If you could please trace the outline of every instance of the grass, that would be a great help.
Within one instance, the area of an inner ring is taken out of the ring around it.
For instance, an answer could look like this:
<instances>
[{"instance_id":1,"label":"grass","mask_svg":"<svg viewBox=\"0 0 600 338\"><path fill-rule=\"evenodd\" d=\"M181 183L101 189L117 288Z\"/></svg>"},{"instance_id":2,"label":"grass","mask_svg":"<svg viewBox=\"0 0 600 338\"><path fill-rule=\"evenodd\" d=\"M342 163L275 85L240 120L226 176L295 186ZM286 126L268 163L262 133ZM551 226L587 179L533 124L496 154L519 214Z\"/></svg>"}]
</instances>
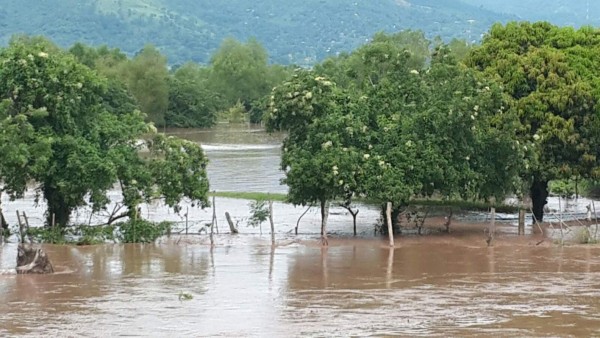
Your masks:
<instances>
[{"instance_id":1,"label":"grass","mask_svg":"<svg viewBox=\"0 0 600 338\"><path fill-rule=\"evenodd\" d=\"M253 200L269 200L279 202L285 202L288 194L278 193L272 193L250 192L211 192L210 194L211 196L228 198L238 199Z\"/></svg>"},{"instance_id":2,"label":"grass","mask_svg":"<svg viewBox=\"0 0 600 338\"><path fill-rule=\"evenodd\" d=\"M426 206L449 207L458 210L487 211L490 209L490 205L484 202L457 200L415 199L411 201L411 205L420 206ZM242 192L241 192L210 192L211 196L237 199L252 200L269 200L279 202L285 202L287 198L287 194L279 193ZM504 213L516 213L518 210L518 206L502 204L496 204L495 207L497 212ZM357 202L368 204L376 204L375 202L357 199Z\"/></svg>"}]
</instances>

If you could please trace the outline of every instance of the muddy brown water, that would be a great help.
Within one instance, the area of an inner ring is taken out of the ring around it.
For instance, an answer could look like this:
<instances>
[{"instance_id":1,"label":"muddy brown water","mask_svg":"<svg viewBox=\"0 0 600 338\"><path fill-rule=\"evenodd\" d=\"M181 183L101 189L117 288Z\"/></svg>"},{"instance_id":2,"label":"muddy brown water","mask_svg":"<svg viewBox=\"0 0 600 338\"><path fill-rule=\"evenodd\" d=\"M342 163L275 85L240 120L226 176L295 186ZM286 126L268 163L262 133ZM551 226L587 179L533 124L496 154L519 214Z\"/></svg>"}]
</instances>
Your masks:
<instances>
[{"instance_id":1,"label":"muddy brown water","mask_svg":"<svg viewBox=\"0 0 600 338\"><path fill-rule=\"evenodd\" d=\"M204 240L174 239L153 245L108 245L84 247L45 246L60 273L44 276L30 275L0 276L0 336L217 336L226 337L267 336L271 337L328 336L594 336L600 335L600 247L579 247L537 246L521 242L499 242L496 247L486 248L481 237L463 238L456 241L416 238L400 240L400 247L391 250L385 247L385 242L377 239L333 239L330 248L323 249L311 241L298 243L283 238L273 250L267 237L219 235L212 251ZM16 244L5 244L0 249L2 269L14 266ZM181 292L192 295L192 300L179 300Z\"/></svg>"},{"instance_id":2,"label":"muddy brown water","mask_svg":"<svg viewBox=\"0 0 600 338\"><path fill-rule=\"evenodd\" d=\"M498 229L501 234L494 247L487 248L483 231L486 214L461 214L456 222L470 222L466 228L447 235L436 232L443 222L442 217L430 221L431 236L405 236L396 238L397 248L388 249L386 240L372 233L379 214L377 208L361 205L358 217L359 237L351 238L351 216L343 209L334 207L329 219L330 247L324 250L319 244L319 212L312 208L302 219L298 237L292 231L305 209L275 202L276 246L272 248L267 222L260 229L246 226L249 213L248 201L216 198L216 210L220 232L215 238L216 246L211 249L207 235L198 233L212 217L212 209L202 210L184 204L184 212L188 214L188 235L174 235L151 245L131 245L111 244L85 247L44 245L58 273L44 276L0 274L0 336L154 336L281 337L378 336L600 336L600 247L576 245L559 247L528 228L526 237L517 237L512 215L500 215ZM170 132L201 142L211 161L207 170L214 190L277 192L287 191L279 182L282 176L278 168L280 135L269 136L254 128L220 127L213 131L174 130ZM44 204L35 205L33 192L24 199L15 201L2 200L5 213L10 224L16 223L16 210L26 211L33 226L42 223ZM185 215L175 214L158 203L143 207L144 216L151 219L178 221L176 230L185 233ZM0 272L15 269L16 244L14 239L0 246ZM87 209L80 209L72 217L82 223L101 221L106 214L91 215ZM240 228L241 235L229 236L224 217L224 211L229 211ZM580 214L589 201L582 200L566 206L574 214ZM192 300L180 300L180 294L191 294ZM116 189L110 193L113 200L119 201Z\"/></svg>"}]
</instances>

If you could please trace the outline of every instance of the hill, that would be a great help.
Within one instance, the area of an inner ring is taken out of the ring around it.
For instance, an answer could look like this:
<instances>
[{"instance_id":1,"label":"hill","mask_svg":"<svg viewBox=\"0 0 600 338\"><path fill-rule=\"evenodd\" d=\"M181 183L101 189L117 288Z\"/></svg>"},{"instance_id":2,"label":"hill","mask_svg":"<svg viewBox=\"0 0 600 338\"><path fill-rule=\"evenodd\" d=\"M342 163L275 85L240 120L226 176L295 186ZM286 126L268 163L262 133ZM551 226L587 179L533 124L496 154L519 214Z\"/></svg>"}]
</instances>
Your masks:
<instances>
[{"instance_id":1,"label":"hill","mask_svg":"<svg viewBox=\"0 0 600 338\"><path fill-rule=\"evenodd\" d=\"M11 35L18 33L45 35L65 47L78 41L93 45L105 44L120 48L131 55L148 43L152 43L167 55L171 64L181 63L186 61L207 62L211 54L225 37L232 36L243 41L253 35L266 46L274 62L283 63L310 64L334 53L350 50L363 43L379 30L396 31L404 29L422 29L432 36L439 35L446 39L454 37L477 37L495 21L508 18L488 10L454 0L441 1L427 0L392 0L370 1L328 0L280 1L270 0L255 2L236 0L220 1L200 0L44 0L26 4L17 0L5 0L0 10L0 43L6 44Z\"/></svg>"},{"instance_id":2,"label":"hill","mask_svg":"<svg viewBox=\"0 0 600 338\"><path fill-rule=\"evenodd\" d=\"M461 0L465 3L489 10L501 13L506 13L517 16L520 20L535 21L549 21L557 25L565 25L574 26L591 25L596 26L600 25L600 2L592 0L508 0L501 1L493 0Z\"/></svg>"},{"instance_id":3,"label":"hill","mask_svg":"<svg viewBox=\"0 0 600 338\"><path fill-rule=\"evenodd\" d=\"M267 48L274 63L306 65L343 51L351 50L368 40L377 31L393 32L406 29L422 29L430 37L439 36L446 40L456 37L477 41L493 22L522 18L538 18L530 8L543 1L525 0L519 1L518 12L511 12L508 3L518 3L513 0L502 2L487 0L389 0L370 1L351 0L268 0L253 2L238 0L219 1L209 0L45 0L25 3L17 0L4 0L0 11L0 44L5 44L14 33L45 35L65 48L77 41L92 45L106 44L120 49L131 55L148 43L155 44L168 58L170 64L180 64L189 60L205 63L224 38L231 36L241 40L254 36ZM552 0L551 3L567 3L567 0ZM547 4L541 8L552 8Z\"/></svg>"}]
</instances>

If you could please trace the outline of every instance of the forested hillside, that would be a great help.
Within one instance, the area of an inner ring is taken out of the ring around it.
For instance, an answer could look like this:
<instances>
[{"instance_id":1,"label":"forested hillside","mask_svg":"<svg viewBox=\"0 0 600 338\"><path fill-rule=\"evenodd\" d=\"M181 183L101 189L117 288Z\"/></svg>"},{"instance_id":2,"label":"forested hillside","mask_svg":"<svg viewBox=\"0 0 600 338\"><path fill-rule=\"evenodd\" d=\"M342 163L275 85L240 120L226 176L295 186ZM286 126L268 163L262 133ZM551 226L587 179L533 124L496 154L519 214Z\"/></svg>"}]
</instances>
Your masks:
<instances>
[{"instance_id":1,"label":"forested hillside","mask_svg":"<svg viewBox=\"0 0 600 338\"><path fill-rule=\"evenodd\" d=\"M500 13L509 13L516 16L521 20L536 21L549 21L558 25L571 25L576 26L589 25L598 26L600 23L600 2L592 0L506 0L502 1L492 0L462 0L463 2Z\"/></svg>"},{"instance_id":2,"label":"forested hillside","mask_svg":"<svg viewBox=\"0 0 600 338\"><path fill-rule=\"evenodd\" d=\"M208 62L211 55L225 37L234 37L239 40L245 40L253 35L268 49L272 61L278 63L308 65L341 51L349 51L364 43L376 32L381 30L394 32L405 29L421 29L431 37L477 39L495 22L513 18L454 0L441 1L427 0L411 0L353 1L345 0L267 1L251 2L239 0L220 1L200 0L47 0L26 4L16 0L5 0L0 8L0 44L5 45L13 34L18 33L45 35L62 46L67 47L78 41L91 45L105 44L112 47L117 47L132 56L147 43L152 43L167 56L170 64L180 64L186 61Z\"/></svg>"}]
</instances>

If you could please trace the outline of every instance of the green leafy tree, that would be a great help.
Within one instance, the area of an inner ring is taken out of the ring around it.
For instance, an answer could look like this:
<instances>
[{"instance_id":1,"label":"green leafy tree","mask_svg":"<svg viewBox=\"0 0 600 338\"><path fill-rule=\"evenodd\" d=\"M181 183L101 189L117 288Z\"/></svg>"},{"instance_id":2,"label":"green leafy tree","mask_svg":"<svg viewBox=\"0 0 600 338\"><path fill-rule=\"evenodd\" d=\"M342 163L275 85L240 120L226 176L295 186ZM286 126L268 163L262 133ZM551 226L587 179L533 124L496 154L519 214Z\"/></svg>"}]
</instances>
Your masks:
<instances>
[{"instance_id":1,"label":"green leafy tree","mask_svg":"<svg viewBox=\"0 0 600 338\"><path fill-rule=\"evenodd\" d=\"M474 49L467 61L470 66L501 82L511 99L507 108L514 112L520 119L519 136L520 143L532 151L527 163L526 180L530 182L529 193L532 199L534 218L540 222L543 218L543 210L548 194L548 184L550 180L575 176L589 177L596 174L598 165L596 148L598 119L596 109L597 96L589 70L585 70L589 65L598 64L598 56L589 57L595 53L582 51L591 48L598 50L591 42L597 39L586 29L578 34L572 28L559 28L548 23L511 23L505 25L494 25L480 47Z\"/></svg>"},{"instance_id":2,"label":"green leafy tree","mask_svg":"<svg viewBox=\"0 0 600 338\"><path fill-rule=\"evenodd\" d=\"M289 82L286 82L274 90L270 106L270 110L266 123L268 130L284 130L289 133L284 141L281 165L286 174L283 182L289 186L288 200L295 205L304 205L317 204L321 205L322 227L321 233L326 244L326 226L329 202L335 199L352 195L357 186L361 168L361 153L358 149L361 138L360 133L364 131L360 123L360 115L354 115L354 111L359 111L360 103L349 98L332 82L309 71L298 71Z\"/></svg>"},{"instance_id":3,"label":"green leafy tree","mask_svg":"<svg viewBox=\"0 0 600 338\"><path fill-rule=\"evenodd\" d=\"M87 67L77 62L73 56L61 51L46 40L25 41L16 39L7 48L0 51L0 87L2 138L11 139L15 147L7 147L4 142L0 149L2 158L10 158L0 166L0 178L6 191L17 197L25 191L27 182L34 182L40 194L47 202L48 225L53 221L62 226L68 223L71 212L77 207L88 205L94 210L102 209L109 201L106 193L117 182L121 182L125 202L133 209L139 199L164 198L166 204L176 208L180 200L187 198L204 206L208 189L204 168L205 159L201 148L195 144L158 135L148 145L150 156L142 158L139 153L144 135L155 132L152 126L144 122L144 115L138 111L129 111L125 94L119 94L116 86L110 91L106 80ZM131 196L142 196L137 200Z\"/></svg>"},{"instance_id":4,"label":"green leafy tree","mask_svg":"<svg viewBox=\"0 0 600 338\"><path fill-rule=\"evenodd\" d=\"M219 49L213 54L210 64L209 88L214 91L220 93L224 101L220 110L224 111L238 103L242 104L246 112L251 112L249 121L255 123L260 122L265 111L264 97L268 95L271 89L290 75L290 68L281 66L268 64L268 54L262 45L255 38L249 39L245 44L234 39L228 38L223 41Z\"/></svg>"},{"instance_id":5,"label":"green leafy tree","mask_svg":"<svg viewBox=\"0 0 600 338\"><path fill-rule=\"evenodd\" d=\"M169 102L169 93L167 61L165 57L152 45L147 45L132 59L125 65L126 83L128 88L135 98L139 105L141 110L147 115L149 120L159 126L165 126L165 115L167 111Z\"/></svg>"},{"instance_id":6,"label":"green leafy tree","mask_svg":"<svg viewBox=\"0 0 600 338\"><path fill-rule=\"evenodd\" d=\"M165 125L175 127L211 127L216 123L218 104L218 95L204 87L201 83L185 78L181 79L176 76L169 77L169 106L165 118Z\"/></svg>"}]
</instances>

